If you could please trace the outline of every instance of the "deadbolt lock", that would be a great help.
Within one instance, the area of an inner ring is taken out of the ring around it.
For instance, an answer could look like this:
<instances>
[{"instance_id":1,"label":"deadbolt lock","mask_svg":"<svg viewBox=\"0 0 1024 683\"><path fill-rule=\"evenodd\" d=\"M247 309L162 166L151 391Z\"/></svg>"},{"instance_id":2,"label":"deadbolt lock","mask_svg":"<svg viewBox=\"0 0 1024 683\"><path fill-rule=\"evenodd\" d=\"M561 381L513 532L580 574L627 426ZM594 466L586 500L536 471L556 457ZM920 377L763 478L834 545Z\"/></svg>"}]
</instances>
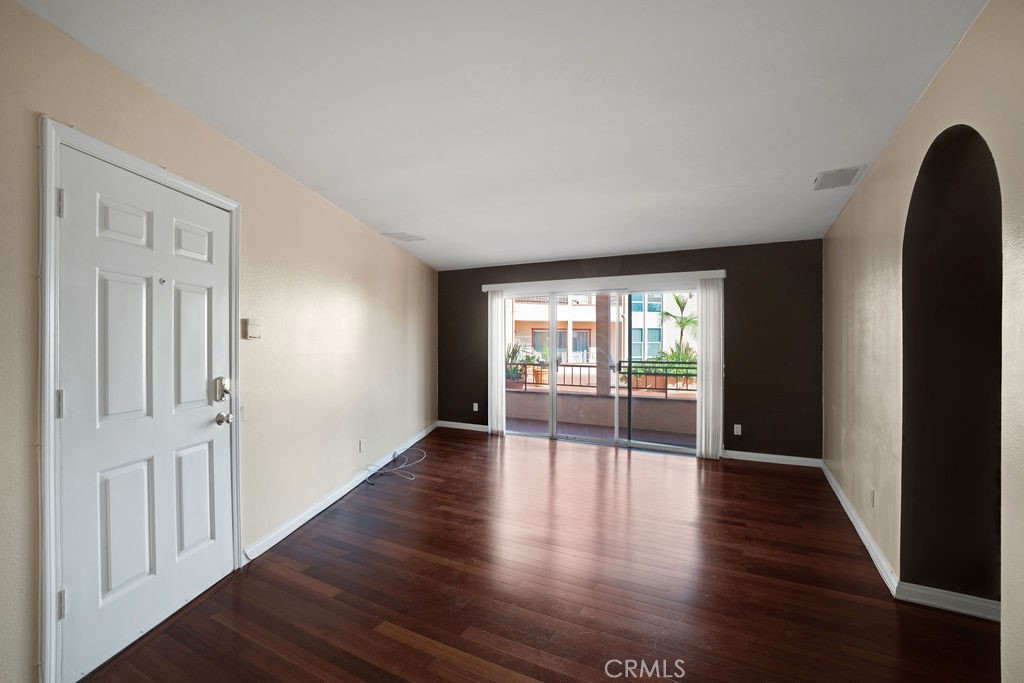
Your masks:
<instances>
[{"instance_id":1,"label":"deadbolt lock","mask_svg":"<svg viewBox=\"0 0 1024 683\"><path fill-rule=\"evenodd\" d=\"M215 379L215 401L225 401L231 396L231 380L227 377L219 377Z\"/></svg>"}]
</instances>

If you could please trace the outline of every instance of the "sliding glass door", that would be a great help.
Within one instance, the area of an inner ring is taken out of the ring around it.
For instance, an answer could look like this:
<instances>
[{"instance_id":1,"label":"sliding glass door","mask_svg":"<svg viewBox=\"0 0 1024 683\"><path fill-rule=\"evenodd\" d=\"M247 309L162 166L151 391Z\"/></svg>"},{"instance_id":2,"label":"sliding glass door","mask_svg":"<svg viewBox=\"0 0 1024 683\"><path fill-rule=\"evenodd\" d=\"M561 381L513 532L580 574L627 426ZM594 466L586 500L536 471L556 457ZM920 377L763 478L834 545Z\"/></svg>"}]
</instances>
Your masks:
<instances>
[{"instance_id":1,"label":"sliding glass door","mask_svg":"<svg viewBox=\"0 0 1024 683\"><path fill-rule=\"evenodd\" d=\"M620 361L620 381L624 386L621 391L628 397L626 409L627 437L631 444L689 450L695 448L697 425L697 312L696 292L684 290L630 292L627 329L623 336L624 361Z\"/></svg>"},{"instance_id":2,"label":"sliding glass door","mask_svg":"<svg viewBox=\"0 0 1024 683\"><path fill-rule=\"evenodd\" d=\"M509 297L505 299L505 430L512 433L691 452L695 447L697 428L697 291L685 288L669 289L662 288L631 292L613 291Z\"/></svg>"},{"instance_id":3,"label":"sliding glass door","mask_svg":"<svg viewBox=\"0 0 1024 683\"><path fill-rule=\"evenodd\" d=\"M618 382L616 373L622 324L619 293L586 293L543 296L515 297L506 299L505 386L505 428L507 432L613 443L619 439Z\"/></svg>"},{"instance_id":4,"label":"sliding glass door","mask_svg":"<svg viewBox=\"0 0 1024 683\"><path fill-rule=\"evenodd\" d=\"M561 438L612 443L619 439L618 408L618 383L615 378L621 324L619 310L620 295L613 293L566 294L558 298L554 313L554 323L560 343L555 357L557 362L555 389L555 435Z\"/></svg>"},{"instance_id":5,"label":"sliding glass door","mask_svg":"<svg viewBox=\"0 0 1024 683\"><path fill-rule=\"evenodd\" d=\"M506 431L520 434L550 436L551 402L551 382L549 350L550 296L530 296L505 299L506 318L505 363Z\"/></svg>"}]
</instances>

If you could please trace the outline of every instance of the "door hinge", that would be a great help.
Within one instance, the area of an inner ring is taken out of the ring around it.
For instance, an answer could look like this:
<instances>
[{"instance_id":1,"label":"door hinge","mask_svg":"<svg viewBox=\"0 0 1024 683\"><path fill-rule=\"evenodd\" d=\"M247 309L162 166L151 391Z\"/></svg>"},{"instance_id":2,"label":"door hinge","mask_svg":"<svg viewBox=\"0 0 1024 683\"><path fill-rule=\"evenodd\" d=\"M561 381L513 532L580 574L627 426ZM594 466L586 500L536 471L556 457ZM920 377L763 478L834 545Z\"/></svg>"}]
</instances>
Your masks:
<instances>
[{"instance_id":1,"label":"door hinge","mask_svg":"<svg viewBox=\"0 0 1024 683\"><path fill-rule=\"evenodd\" d=\"M56 418L60 419L64 417L64 393L62 389L58 389L56 392L56 404L55 408Z\"/></svg>"},{"instance_id":2,"label":"door hinge","mask_svg":"<svg viewBox=\"0 0 1024 683\"><path fill-rule=\"evenodd\" d=\"M57 188L56 206L57 216L59 218L64 218L64 198L65 194L63 188Z\"/></svg>"},{"instance_id":3,"label":"door hinge","mask_svg":"<svg viewBox=\"0 0 1024 683\"><path fill-rule=\"evenodd\" d=\"M57 619L62 621L65 617L66 613L66 594L64 588L58 592L57 597Z\"/></svg>"}]
</instances>

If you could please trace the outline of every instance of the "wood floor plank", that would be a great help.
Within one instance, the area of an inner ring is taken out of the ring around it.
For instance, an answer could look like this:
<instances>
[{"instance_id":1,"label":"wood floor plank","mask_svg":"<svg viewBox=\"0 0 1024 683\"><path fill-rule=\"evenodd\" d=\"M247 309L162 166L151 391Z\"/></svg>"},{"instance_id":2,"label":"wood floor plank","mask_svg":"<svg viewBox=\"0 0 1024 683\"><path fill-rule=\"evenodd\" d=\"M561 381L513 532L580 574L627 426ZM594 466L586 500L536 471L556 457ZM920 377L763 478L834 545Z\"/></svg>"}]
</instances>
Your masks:
<instances>
[{"instance_id":1,"label":"wood floor plank","mask_svg":"<svg viewBox=\"0 0 1024 683\"><path fill-rule=\"evenodd\" d=\"M375 630L379 633L447 662L495 683L530 683L537 680L488 661L389 622L382 622Z\"/></svg>"},{"instance_id":2,"label":"wood floor plank","mask_svg":"<svg viewBox=\"0 0 1024 683\"><path fill-rule=\"evenodd\" d=\"M599 678L603 672L592 668L583 666L568 659L479 628L475 626L471 626L462 634L464 638L534 663L550 671L555 672L586 683Z\"/></svg>"},{"instance_id":3,"label":"wood floor plank","mask_svg":"<svg viewBox=\"0 0 1024 683\"><path fill-rule=\"evenodd\" d=\"M708 462L687 457L546 440L437 429L418 445L429 453L413 481L382 475L359 487L160 628L152 637L127 650L90 676L94 681L453 681L603 681L608 660L684 661L688 681L994 681L999 679L999 624L893 601L820 470L733 461Z\"/></svg>"}]
</instances>

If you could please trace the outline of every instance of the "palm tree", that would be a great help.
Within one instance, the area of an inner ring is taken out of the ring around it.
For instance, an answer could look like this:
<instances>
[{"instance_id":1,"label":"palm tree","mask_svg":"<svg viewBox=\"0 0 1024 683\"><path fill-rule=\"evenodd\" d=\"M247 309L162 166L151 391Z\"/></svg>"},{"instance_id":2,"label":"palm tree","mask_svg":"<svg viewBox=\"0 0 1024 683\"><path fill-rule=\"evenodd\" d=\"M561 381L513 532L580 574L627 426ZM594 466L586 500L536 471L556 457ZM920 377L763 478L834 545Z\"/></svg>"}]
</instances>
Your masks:
<instances>
[{"instance_id":1,"label":"palm tree","mask_svg":"<svg viewBox=\"0 0 1024 683\"><path fill-rule=\"evenodd\" d=\"M680 313L676 314L666 310L662 310L662 317L673 320L676 325L679 329L679 338L677 349L684 349L684 335L687 329L692 329L696 332L697 324L697 314L687 314L685 310L688 304L689 299L678 293L671 293L679 309Z\"/></svg>"}]
</instances>

